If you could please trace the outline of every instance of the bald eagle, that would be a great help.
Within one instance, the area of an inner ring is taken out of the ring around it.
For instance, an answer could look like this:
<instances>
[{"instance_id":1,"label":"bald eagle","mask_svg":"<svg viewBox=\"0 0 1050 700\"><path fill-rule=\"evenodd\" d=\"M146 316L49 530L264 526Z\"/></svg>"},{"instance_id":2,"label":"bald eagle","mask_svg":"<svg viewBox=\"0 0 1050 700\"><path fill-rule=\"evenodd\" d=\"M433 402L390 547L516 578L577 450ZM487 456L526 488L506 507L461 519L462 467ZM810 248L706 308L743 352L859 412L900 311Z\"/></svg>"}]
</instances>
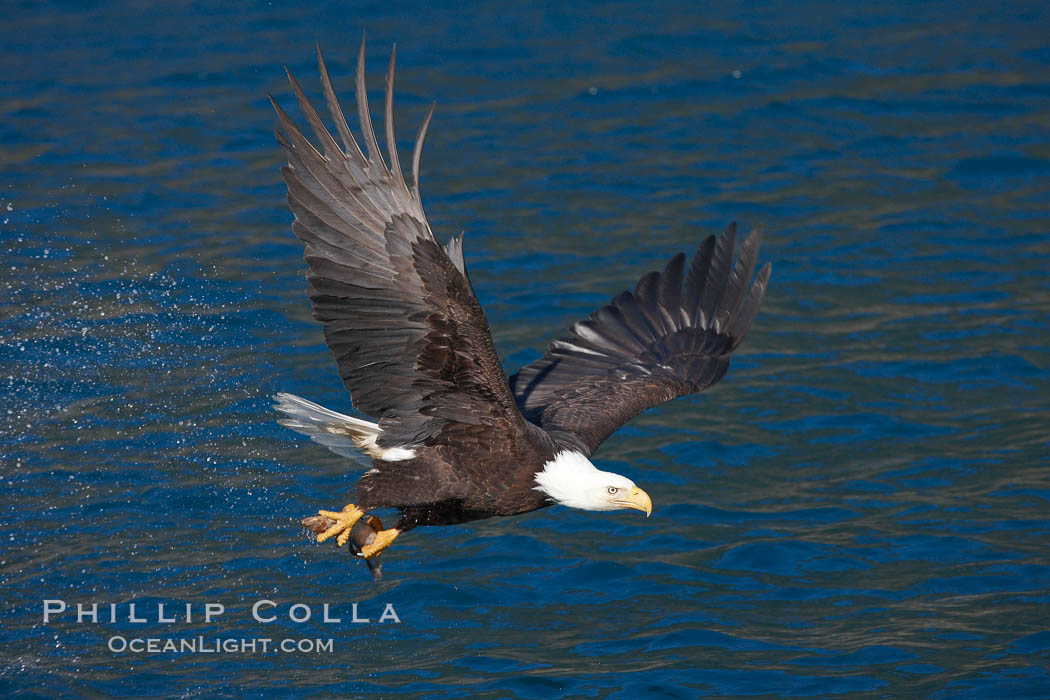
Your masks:
<instances>
[{"instance_id":1,"label":"bald eagle","mask_svg":"<svg viewBox=\"0 0 1050 700\"><path fill-rule=\"evenodd\" d=\"M319 542L335 537L340 547L366 522L368 535L352 546L360 556L373 560L402 533L421 525L452 525L491 517L521 514L556 504L593 511L634 509L651 514L651 498L629 478L598 469L589 459L601 443L628 420L649 407L708 388L720 380L757 313L770 277L769 263L755 275L761 234L754 232L742 243L734 265L735 225L703 241L690 261L681 253L575 325L539 359L507 379L493 345L484 312L472 288L465 268L462 235L440 246L421 206L419 175L421 148L435 107L430 108L418 132L411 161L412 185L407 184L400 166L392 119L395 48L386 77L385 136L388 163L383 157L371 121L365 85L365 46L362 40L356 71L356 99L365 152L351 134L319 50L318 63L325 101L342 145L337 143L289 71L288 76L297 101L320 146L318 151L271 96L281 127L276 136L289 161L282 170L294 219L292 231L305 245L310 298L355 409L374 420L341 414L287 393L275 395L281 423L344 455L371 458L370 468L357 481L350 504L339 510L324 510L302 522L317 532ZM368 512L385 507L399 510L400 519L388 529Z\"/></svg>"}]
</instances>

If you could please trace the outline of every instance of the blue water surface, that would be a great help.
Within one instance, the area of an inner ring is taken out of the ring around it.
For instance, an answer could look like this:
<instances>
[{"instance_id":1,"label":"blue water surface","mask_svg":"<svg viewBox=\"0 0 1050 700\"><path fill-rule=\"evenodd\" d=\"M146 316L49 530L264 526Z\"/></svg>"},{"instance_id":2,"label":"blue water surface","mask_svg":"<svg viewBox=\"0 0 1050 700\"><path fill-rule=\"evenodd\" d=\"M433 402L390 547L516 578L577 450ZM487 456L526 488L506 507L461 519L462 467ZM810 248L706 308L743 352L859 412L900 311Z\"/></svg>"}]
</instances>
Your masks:
<instances>
[{"instance_id":1,"label":"blue water surface","mask_svg":"<svg viewBox=\"0 0 1050 700\"><path fill-rule=\"evenodd\" d=\"M389 698L1050 697L1050 49L1046 3L780 2L746 4L316 2L16 2L5 5L0 102L0 291L0 509L7 534L0 547L0 691L6 696L376 696ZM296 522L321 507L341 506L358 467L276 424L269 396L288 390L345 412L350 405L306 300L301 244L291 235L268 92L293 109L284 64L319 98L314 45L319 41L351 114L353 65L365 30L375 105L392 42L398 42L397 118L403 163L430 100L439 103L423 157L423 202L439 239L466 231L466 262L509 371L539 356L549 340L648 271L732 221L766 230L762 257L775 267L763 309L724 382L706 393L656 408L626 425L595 455L599 466L629 475L653 496L654 515L551 510L457 527L414 530L384 556L384 581L374 584L362 563L309 539ZM151 653L113 650L114 638L198 639L332 640L330 650ZM260 599L277 602L274 622L255 621L250 608ZM99 623L76 619L76 604L102 603ZM46 599L66 601L69 611L44 623ZM225 613L206 622L206 604L224 604Z\"/></svg>"}]
</instances>

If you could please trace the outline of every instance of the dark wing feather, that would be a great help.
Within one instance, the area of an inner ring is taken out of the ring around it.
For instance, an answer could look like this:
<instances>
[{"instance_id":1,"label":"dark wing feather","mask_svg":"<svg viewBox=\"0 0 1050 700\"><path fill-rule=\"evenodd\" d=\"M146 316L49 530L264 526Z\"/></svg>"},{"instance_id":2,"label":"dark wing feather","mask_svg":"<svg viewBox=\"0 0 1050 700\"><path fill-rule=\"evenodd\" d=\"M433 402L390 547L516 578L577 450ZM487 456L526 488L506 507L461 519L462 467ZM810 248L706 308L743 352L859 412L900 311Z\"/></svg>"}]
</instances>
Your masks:
<instances>
[{"instance_id":1,"label":"dark wing feather","mask_svg":"<svg viewBox=\"0 0 1050 700\"><path fill-rule=\"evenodd\" d=\"M687 272L683 253L674 256L662 271L644 274L634 292L622 292L613 301L570 329L571 337L553 342L546 356L523 368L509 381L524 416L549 432L561 444L590 454L614 431L643 410L677 397L703 390L719 381L728 369L731 353L742 341L756 315L769 281L770 265L764 266L752 283L760 242L760 232L753 232L742 245L738 261L734 267L735 223L720 237L711 236L700 244Z\"/></svg>"},{"instance_id":2,"label":"dark wing feather","mask_svg":"<svg viewBox=\"0 0 1050 700\"><path fill-rule=\"evenodd\" d=\"M384 445L463 444L457 435L477 435L477 426L494 426L501 441L533 429L524 421L514 401L491 340L485 315L473 292L463 265L462 238L451 240L446 250L437 243L424 215L419 194L419 163L422 144L434 107L425 118L412 155L413 185L410 189L401 173L394 134L392 97L394 61L392 56L386 83L385 128L388 168L373 129L367 102L362 41L356 76L358 112L367 154L357 145L340 107L319 50L318 61L324 95L343 148L338 145L294 78L288 76L302 111L322 149L319 153L280 106L274 103L283 131L277 138L284 147L290 164L281 169L288 187L288 201L296 217L292 230L305 244L310 296L316 318L324 323L324 334L355 407L380 421Z\"/></svg>"}]
</instances>

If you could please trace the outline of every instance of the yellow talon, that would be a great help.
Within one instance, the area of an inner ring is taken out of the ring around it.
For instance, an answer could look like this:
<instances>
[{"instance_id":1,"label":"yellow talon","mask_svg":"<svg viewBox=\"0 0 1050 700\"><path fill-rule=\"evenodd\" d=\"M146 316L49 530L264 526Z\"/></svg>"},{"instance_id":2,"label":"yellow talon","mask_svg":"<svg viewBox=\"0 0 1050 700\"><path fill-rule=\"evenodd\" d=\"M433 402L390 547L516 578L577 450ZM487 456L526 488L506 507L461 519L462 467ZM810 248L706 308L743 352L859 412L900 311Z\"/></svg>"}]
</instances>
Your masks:
<instances>
[{"instance_id":1,"label":"yellow talon","mask_svg":"<svg viewBox=\"0 0 1050 700\"><path fill-rule=\"evenodd\" d=\"M401 531L395 528L391 528L386 530L382 530L376 533L374 540L369 544L361 548L360 556L367 558L375 557L388 547L397 537Z\"/></svg>"},{"instance_id":2,"label":"yellow talon","mask_svg":"<svg viewBox=\"0 0 1050 700\"><path fill-rule=\"evenodd\" d=\"M365 514L353 504L348 504L340 512L320 510L319 515L335 520L335 524L330 527L317 537L317 542L321 543L338 534L337 546L342 546L347 542L354 525Z\"/></svg>"}]
</instances>

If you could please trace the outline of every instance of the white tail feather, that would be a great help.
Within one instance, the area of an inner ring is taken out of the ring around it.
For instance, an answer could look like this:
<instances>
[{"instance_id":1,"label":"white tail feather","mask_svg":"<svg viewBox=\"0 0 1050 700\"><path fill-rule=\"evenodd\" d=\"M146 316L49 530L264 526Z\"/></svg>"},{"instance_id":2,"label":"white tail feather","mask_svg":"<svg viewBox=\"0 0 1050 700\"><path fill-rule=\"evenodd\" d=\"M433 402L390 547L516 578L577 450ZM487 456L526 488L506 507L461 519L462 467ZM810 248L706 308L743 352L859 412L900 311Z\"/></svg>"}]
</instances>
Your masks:
<instances>
[{"instance_id":1,"label":"white tail feather","mask_svg":"<svg viewBox=\"0 0 1050 700\"><path fill-rule=\"evenodd\" d=\"M288 417L277 420L279 424L308 436L314 441L327 447L337 454L359 460L363 453L371 457L391 461L410 459L416 455L413 449L401 447L382 448L376 443L382 430L378 424L336 412L295 395L281 392L275 395L275 409Z\"/></svg>"}]
</instances>

